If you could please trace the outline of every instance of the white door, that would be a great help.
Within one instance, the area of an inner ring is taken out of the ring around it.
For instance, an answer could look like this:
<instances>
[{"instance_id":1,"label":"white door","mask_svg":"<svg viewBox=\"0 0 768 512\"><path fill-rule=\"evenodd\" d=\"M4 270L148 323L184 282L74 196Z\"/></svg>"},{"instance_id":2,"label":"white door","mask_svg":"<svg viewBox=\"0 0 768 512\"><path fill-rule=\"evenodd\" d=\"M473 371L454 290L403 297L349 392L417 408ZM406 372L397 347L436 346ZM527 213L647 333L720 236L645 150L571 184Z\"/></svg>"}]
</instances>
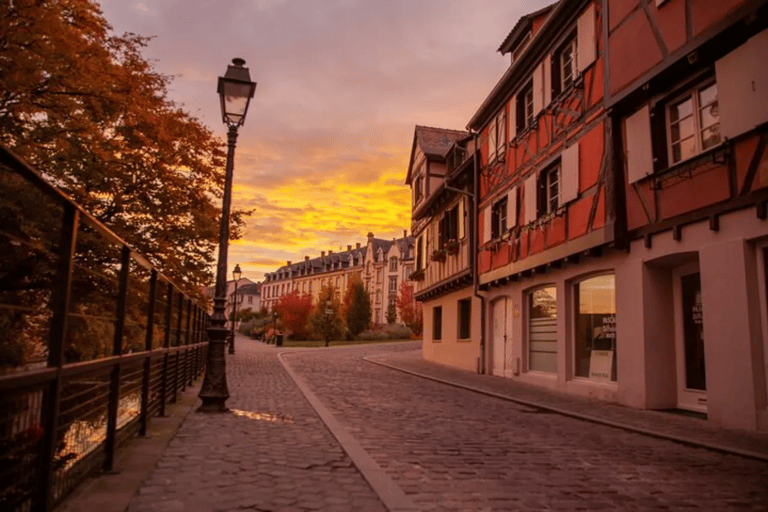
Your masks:
<instances>
[{"instance_id":1,"label":"white door","mask_svg":"<svg viewBox=\"0 0 768 512\"><path fill-rule=\"evenodd\" d=\"M701 297L701 281L697 262L678 267L674 272L676 361L678 408L700 412L707 412L707 402L703 327L705 318Z\"/></svg>"},{"instance_id":2,"label":"white door","mask_svg":"<svg viewBox=\"0 0 768 512\"><path fill-rule=\"evenodd\" d=\"M507 325L508 321L507 314L507 298L501 298L492 303L492 342L493 352L492 356L493 366L493 374L503 376L506 365L507 356L506 352L507 340Z\"/></svg>"}]
</instances>

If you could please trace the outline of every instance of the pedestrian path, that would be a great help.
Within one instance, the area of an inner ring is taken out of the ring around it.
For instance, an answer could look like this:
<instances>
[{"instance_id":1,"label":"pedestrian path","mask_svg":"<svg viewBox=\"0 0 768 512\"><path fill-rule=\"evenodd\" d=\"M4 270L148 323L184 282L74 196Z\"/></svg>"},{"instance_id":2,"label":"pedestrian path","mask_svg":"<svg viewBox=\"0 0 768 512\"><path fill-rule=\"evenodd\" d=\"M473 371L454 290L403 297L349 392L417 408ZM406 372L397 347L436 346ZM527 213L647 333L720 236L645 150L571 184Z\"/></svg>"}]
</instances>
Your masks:
<instances>
[{"instance_id":1,"label":"pedestrian path","mask_svg":"<svg viewBox=\"0 0 768 512\"><path fill-rule=\"evenodd\" d=\"M130 502L127 512L205 512L238 510L300 512L319 510L334 512L370 511L383 512L385 507L300 391L277 358L278 349L238 336L235 356L227 356L227 377L231 398L226 402L231 413L215 414L190 413L164 451L155 468Z\"/></svg>"},{"instance_id":2,"label":"pedestrian path","mask_svg":"<svg viewBox=\"0 0 768 512\"><path fill-rule=\"evenodd\" d=\"M429 379L538 408L593 422L616 427L685 444L743 456L768 462L768 433L725 429L713 425L705 420L666 412L634 409L602 401L569 395L496 376L483 375L442 365L424 360L420 349L403 352L392 352L365 357L367 361Z\"/></svg>"}]
</instances>

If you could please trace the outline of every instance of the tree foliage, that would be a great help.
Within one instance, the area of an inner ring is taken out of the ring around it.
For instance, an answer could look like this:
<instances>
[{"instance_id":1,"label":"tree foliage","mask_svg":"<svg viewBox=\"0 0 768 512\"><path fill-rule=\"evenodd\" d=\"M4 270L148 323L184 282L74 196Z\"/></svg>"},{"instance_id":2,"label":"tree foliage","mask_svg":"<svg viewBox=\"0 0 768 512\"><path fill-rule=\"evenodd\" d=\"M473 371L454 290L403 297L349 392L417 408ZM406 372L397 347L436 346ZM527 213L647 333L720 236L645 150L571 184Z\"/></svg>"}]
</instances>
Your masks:
<instances>
[{"instance_id":1,"label":"tree foliage","mask_svg":"<svg viewBox=\"0 0 768 512\"><path fill-rule=\"evenodd\" d=\"M330 286L323 286L310 316L310 322L314 335L326 341L324 345L328 346L330 340L335 339L339 339L344 333L344 324L340 314L341 306L334 287Z\"/></svg>"},{"instance_id":2,"label":"tree foliage","mask_svg":"<svg viewBox=\"0 0 768 512\"><path fill-rule=\"evenodd\" d=\"M395 323L397 319L397 315L396 306L395 304L389 304L386 313L386 318L387 324L391 324L390 325Z\"/></svg>"},{"instance_id":3,"label":"tree foliage","mask_svg":"<svg viewBox=\"0 0 768 512\"><path fill-rule=\"evenodd\" d=\"M302 294L297 290L293 290L291 293L281 296L275 306L284 329L290 330L294 338L303 339L309 334L309 326L308 321L313 308L311 295L307 294Z\"/></svg>"},{"instance_id":4,"label":"tree foliage","mask_svg":"<svg viewBox=\"0 0 768 512\"><path fill-rule=\"evenodd\" d=\"M0 3L0 142L24 158L98 219L107 225L165 273L192 293L211 280L211 265L217 240L224 172L223 143L201 123L168 98L169 77L158 73L141 53L151 39L133 34L115 35L93 0L18 0ZM231 237L239 238L244 211L233 211Z\"/></svg>"},{"instance_id":5,"label":"tree foliage","mask_svg":"<svg viewBox=\"0 0 768 512\"><path fill-rule=\"evenodd\" d=\"M356 336L367 329L371 322L372 314L371 302L363 283L358 281L354 284L350 305L346 315L346 323L351 335Z\"/></svg>"},{"instance_id":6,"label":"tree foliage","mask_svg":"<svg viewBox=\"0 0 768 512\"><path fill-rule=\"evenodd\" d=\"M414 300L413 286L404 282L400 285L396 301L396 305L402 322L413 331L417 335L422 333L423 324L422 304Z\"/></svg>"}]
</instances>

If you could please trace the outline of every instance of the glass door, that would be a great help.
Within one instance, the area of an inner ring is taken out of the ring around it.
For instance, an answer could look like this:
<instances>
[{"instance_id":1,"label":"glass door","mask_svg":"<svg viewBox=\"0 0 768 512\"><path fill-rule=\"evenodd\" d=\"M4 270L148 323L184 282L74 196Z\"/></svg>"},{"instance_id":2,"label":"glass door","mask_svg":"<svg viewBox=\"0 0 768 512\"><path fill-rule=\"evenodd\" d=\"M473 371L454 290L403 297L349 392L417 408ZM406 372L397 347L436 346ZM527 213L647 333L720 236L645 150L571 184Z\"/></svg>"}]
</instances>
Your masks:
<instances>
[{"instance_id":1,"label":"glass door","mask_svg":"<svg viewBox=\"0 0 768 512\"><path fill-rule=\"evenodd\" d=\"M692 272L684 270L678 274L676 281L676 338L678 397L678 407L684 409L706 413L707 405L704 340L704 315L701 296L701 278L696 265L696 271Z\"/></svg>"}]
</instances>

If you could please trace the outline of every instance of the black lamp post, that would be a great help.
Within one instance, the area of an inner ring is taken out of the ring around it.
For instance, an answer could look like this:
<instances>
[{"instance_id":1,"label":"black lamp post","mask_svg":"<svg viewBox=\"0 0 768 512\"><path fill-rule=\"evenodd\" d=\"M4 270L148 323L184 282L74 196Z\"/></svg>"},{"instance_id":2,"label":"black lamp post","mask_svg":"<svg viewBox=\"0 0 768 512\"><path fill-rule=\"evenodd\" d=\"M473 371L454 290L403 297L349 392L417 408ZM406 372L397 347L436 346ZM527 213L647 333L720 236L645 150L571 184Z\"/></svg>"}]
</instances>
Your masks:
<instances>
[{"instance_id":1,"label":"black lamp post","mask_svg":"<svg viewBox=\"0 0 768 512\"><path fill-rule=\"evenodd\" d=\"M277 339L276 322L278 317L278 313L277 310L273 310L273 336L275 345L277 343Z\"/></svg>"},{"instance_id":2,"label":"black lamp post","mask_svg":"<svg viewBox=\"0 0 768 512\"><path fill-rule=\"evenodd\" d=\"M235 354L235 329L237 312L238 304L238 282L241 277L242 273L238 264L237 263L233 271L233 277L235 286L234 293L232 319L232 327L231 338L229 346L229 354Z\"/></svg>"},{"instance_id":3,"label":"black lamp post","mask_svg":"<svg viewBox=\"0 0 768 512\"><path fill-rule=\"evenodd\" d=\"M244 122L250 100L255 94L256 82L251 82L248 69L244 67L245 61L236 57L228 67L224 77L219 77L217 91L220 96L223 121L228 127L228 150L221 219L213 314L210 321L208 331L209 342L205 375L199 396L203 404L198 408L198 412L224 412L228 410L225 403L229 396L227 384L224 347L228 333L226 326L226 281L231 195L235 146L239 128Z\"/></svg>"}]
</instances>

